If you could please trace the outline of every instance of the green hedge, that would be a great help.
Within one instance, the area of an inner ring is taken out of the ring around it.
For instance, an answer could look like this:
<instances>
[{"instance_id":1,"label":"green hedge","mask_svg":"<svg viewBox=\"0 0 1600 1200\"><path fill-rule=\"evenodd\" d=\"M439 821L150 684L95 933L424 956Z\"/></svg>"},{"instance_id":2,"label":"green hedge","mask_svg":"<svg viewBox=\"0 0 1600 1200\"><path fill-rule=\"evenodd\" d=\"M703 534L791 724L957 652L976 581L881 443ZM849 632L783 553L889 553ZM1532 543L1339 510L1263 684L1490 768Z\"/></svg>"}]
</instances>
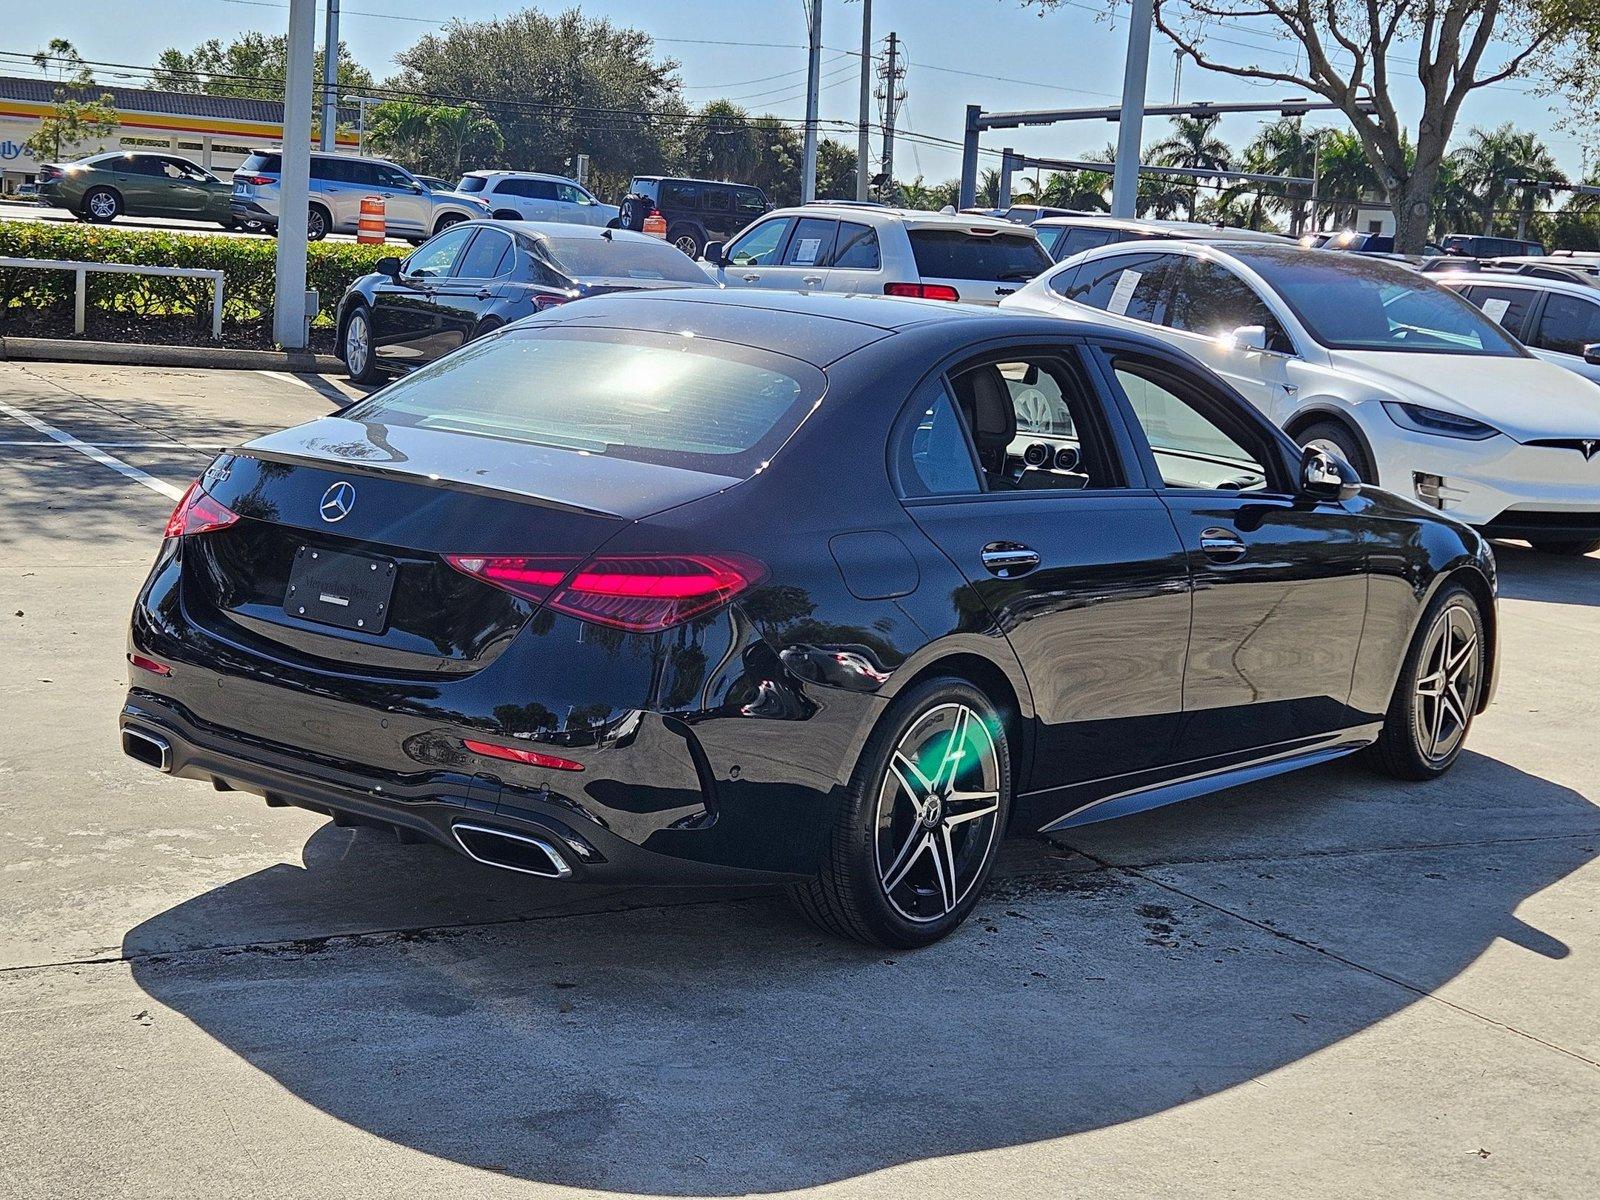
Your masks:
<instances>
[{"instance_id":1,"label":"green hedge","mask_svg":"<svg viewBox=\"0 0 1600 1200\"><path fill-rule=\"evenodd\" d=\"M274 298L276 240L270 237L193 234L38 222L0 221L0 257L9 257L215 269L225 272L224 321L249 322L270 318ZM91 272L86 289L90 309L147 315L194 315L198 324L210 323L211 281ZM382 246L321 242L308 245L308 286L320 292L321 322L328 322L346 286L395 249ZM73 303L76 276L68 271L0 267L0 315L17 308L33 309Z\"/></svg>"}]
</instances>

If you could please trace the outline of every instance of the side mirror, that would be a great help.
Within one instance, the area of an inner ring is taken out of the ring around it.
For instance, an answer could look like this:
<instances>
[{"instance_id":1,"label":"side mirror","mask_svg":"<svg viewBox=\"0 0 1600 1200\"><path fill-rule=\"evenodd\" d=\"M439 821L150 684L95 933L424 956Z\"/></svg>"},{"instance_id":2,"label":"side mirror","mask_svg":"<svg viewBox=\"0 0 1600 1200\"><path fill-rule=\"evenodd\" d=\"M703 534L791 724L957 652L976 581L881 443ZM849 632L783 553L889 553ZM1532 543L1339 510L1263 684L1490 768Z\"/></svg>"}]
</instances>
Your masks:
<instances>
[{"instance_id":1,"label":"side mirror","mask_svg":"<svg viewBox=\"0 0 1600 1200\"><path fill-rule=\"evenodd\" d=\"M401 273L401 260L394 256L386 256L379 259L374 265L374 272L384 276L398 283Z\"/></svg>"},{"instance_id":2,"label":"side mirror","mask_svg":"<svg viewBox=\"0 0 1600 1200\"><path fill-rule=\"evenodd\" d=\"M1345 501L1357 495L1361 485L1359 476L1353 468L1336 454L1311 446L1303 448L1300 464L1300 490L1302 495L1320 501Z\"/></svg>"},{"instance_id":3,"label":"side mirror","mask_svg":"<svg viewBox=\"0 0 1600 1200\"><path fill-rule=\"evenodd\" d=\"M1246 325L1234 329L1227 339L1234 348L1255 351L1263 351L1267 349L1268 339L1266 327L1259 325Z\"/></svg>"},{"instance_id":4,"label":"side mirror","mask_svg":"<svg viewBox=\"0 0 1600 1200\"><path fill-rule=\"evenodd\" d=\"M720 241L707 242L702 253L703 260L715 266L725 266L725 243Z\"/></svg>"},{"instance_id":5,"label":"side mirror","mask_svg":"<svg viewBox=\"0 0 1600 1200\"><path fill-rule=\"evenodd\" d=\"M1585 362L1592 365L1600 365L1600 343L1593 343L1584 346L1582 356Z\"/></svg>"}]
</instances>

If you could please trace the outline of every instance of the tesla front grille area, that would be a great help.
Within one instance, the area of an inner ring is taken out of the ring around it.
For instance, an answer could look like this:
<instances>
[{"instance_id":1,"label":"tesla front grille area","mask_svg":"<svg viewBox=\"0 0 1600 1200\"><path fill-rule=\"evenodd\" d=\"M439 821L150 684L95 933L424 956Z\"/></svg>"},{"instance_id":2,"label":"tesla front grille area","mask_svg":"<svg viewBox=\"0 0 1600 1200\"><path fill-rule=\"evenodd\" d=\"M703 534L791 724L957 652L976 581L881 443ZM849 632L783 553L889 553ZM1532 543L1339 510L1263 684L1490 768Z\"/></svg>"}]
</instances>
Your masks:
<instances>
[{"instance_id":1,"label":"tesla front grille area","mask_svg":"<svg viewBox=\"0 0 1600 1200\"><path fill-rule=\"evenodd\" d=\"M687 291L598 297L553 309L471 343L334 415L254 440L218 457L178 504L131 616L123 749L148 768L445 846L522 887L585 881L770 883L788 888L801 912L831 933L891 946L923 946L955 930L978 902L1004 835L1099 821L1358 751L1397 778L1433 779L1449 769L1492 691L1497 660L1493 556L1472 530L1367 488L1331 453L1297 448L1215 376L1153 340L1059 320L892 299Z\"/></svg>"}]
</instances>

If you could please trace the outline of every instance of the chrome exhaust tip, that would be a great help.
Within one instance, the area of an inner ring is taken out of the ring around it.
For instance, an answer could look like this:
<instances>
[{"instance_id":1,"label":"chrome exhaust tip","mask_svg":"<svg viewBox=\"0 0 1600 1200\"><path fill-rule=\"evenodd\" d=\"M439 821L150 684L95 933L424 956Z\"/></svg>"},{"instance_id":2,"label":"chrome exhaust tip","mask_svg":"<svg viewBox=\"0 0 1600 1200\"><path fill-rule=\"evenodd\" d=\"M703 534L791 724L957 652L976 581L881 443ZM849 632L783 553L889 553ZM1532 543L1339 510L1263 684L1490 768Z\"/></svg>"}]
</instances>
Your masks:
<instances>
[{"instance_id":1,"label":"chrome exhaust tip","mask_svg":"<svg viewBox=\"0 0 1600 1200\"><path fill-rule=\"evenodd\" d=\"M561 879L572 877L572 870L565 858L552 842L536 835L512 832L491 827L458 822L451 827L452 835L465 853L474 860L487 865L546 878Z\"/></svg>"},{"instance_id":2,"label":"chrome exhaust tip","mask_svg":"<svg viewBox=\"0 0 1600 1200\"><path fill-rule=\"evenodd\" d=\"M166 739L154 734L129 726L123 728L121 735L122 747L125 754L164 773L171 772L171 746Z\"/></svg>"}]
</instances>

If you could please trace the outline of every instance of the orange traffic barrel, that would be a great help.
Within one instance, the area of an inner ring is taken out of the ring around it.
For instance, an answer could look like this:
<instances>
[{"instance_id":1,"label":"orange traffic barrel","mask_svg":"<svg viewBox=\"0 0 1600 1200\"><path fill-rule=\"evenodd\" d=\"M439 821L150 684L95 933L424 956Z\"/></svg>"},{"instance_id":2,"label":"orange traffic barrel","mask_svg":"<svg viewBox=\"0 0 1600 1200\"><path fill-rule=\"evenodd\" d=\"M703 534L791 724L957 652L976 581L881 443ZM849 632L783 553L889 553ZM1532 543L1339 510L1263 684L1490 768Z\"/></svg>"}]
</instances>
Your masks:
<instances>
[{"instance_id":1,"label":"orange traffic barrel","mask_svg":"<svg viewBox=\"0 0 1600 1200\"><path fill-rule=\"evenodd\" d=\"M383 196L364 196L360 203L357 242L361 244L383 244L386 239L385 203Z\"/></svg>"},{"instance_id":2,"label":"orange traffic barrel","mask_svg":"<svg viewBox=\"0 0 1600 1200\"><path fill-rule=\"evenodd\" d=\"M667 235L667 223L659 210L653 209L644 221L643 230L645 234L665 239Z\"/></svg>"}]
</instances>

